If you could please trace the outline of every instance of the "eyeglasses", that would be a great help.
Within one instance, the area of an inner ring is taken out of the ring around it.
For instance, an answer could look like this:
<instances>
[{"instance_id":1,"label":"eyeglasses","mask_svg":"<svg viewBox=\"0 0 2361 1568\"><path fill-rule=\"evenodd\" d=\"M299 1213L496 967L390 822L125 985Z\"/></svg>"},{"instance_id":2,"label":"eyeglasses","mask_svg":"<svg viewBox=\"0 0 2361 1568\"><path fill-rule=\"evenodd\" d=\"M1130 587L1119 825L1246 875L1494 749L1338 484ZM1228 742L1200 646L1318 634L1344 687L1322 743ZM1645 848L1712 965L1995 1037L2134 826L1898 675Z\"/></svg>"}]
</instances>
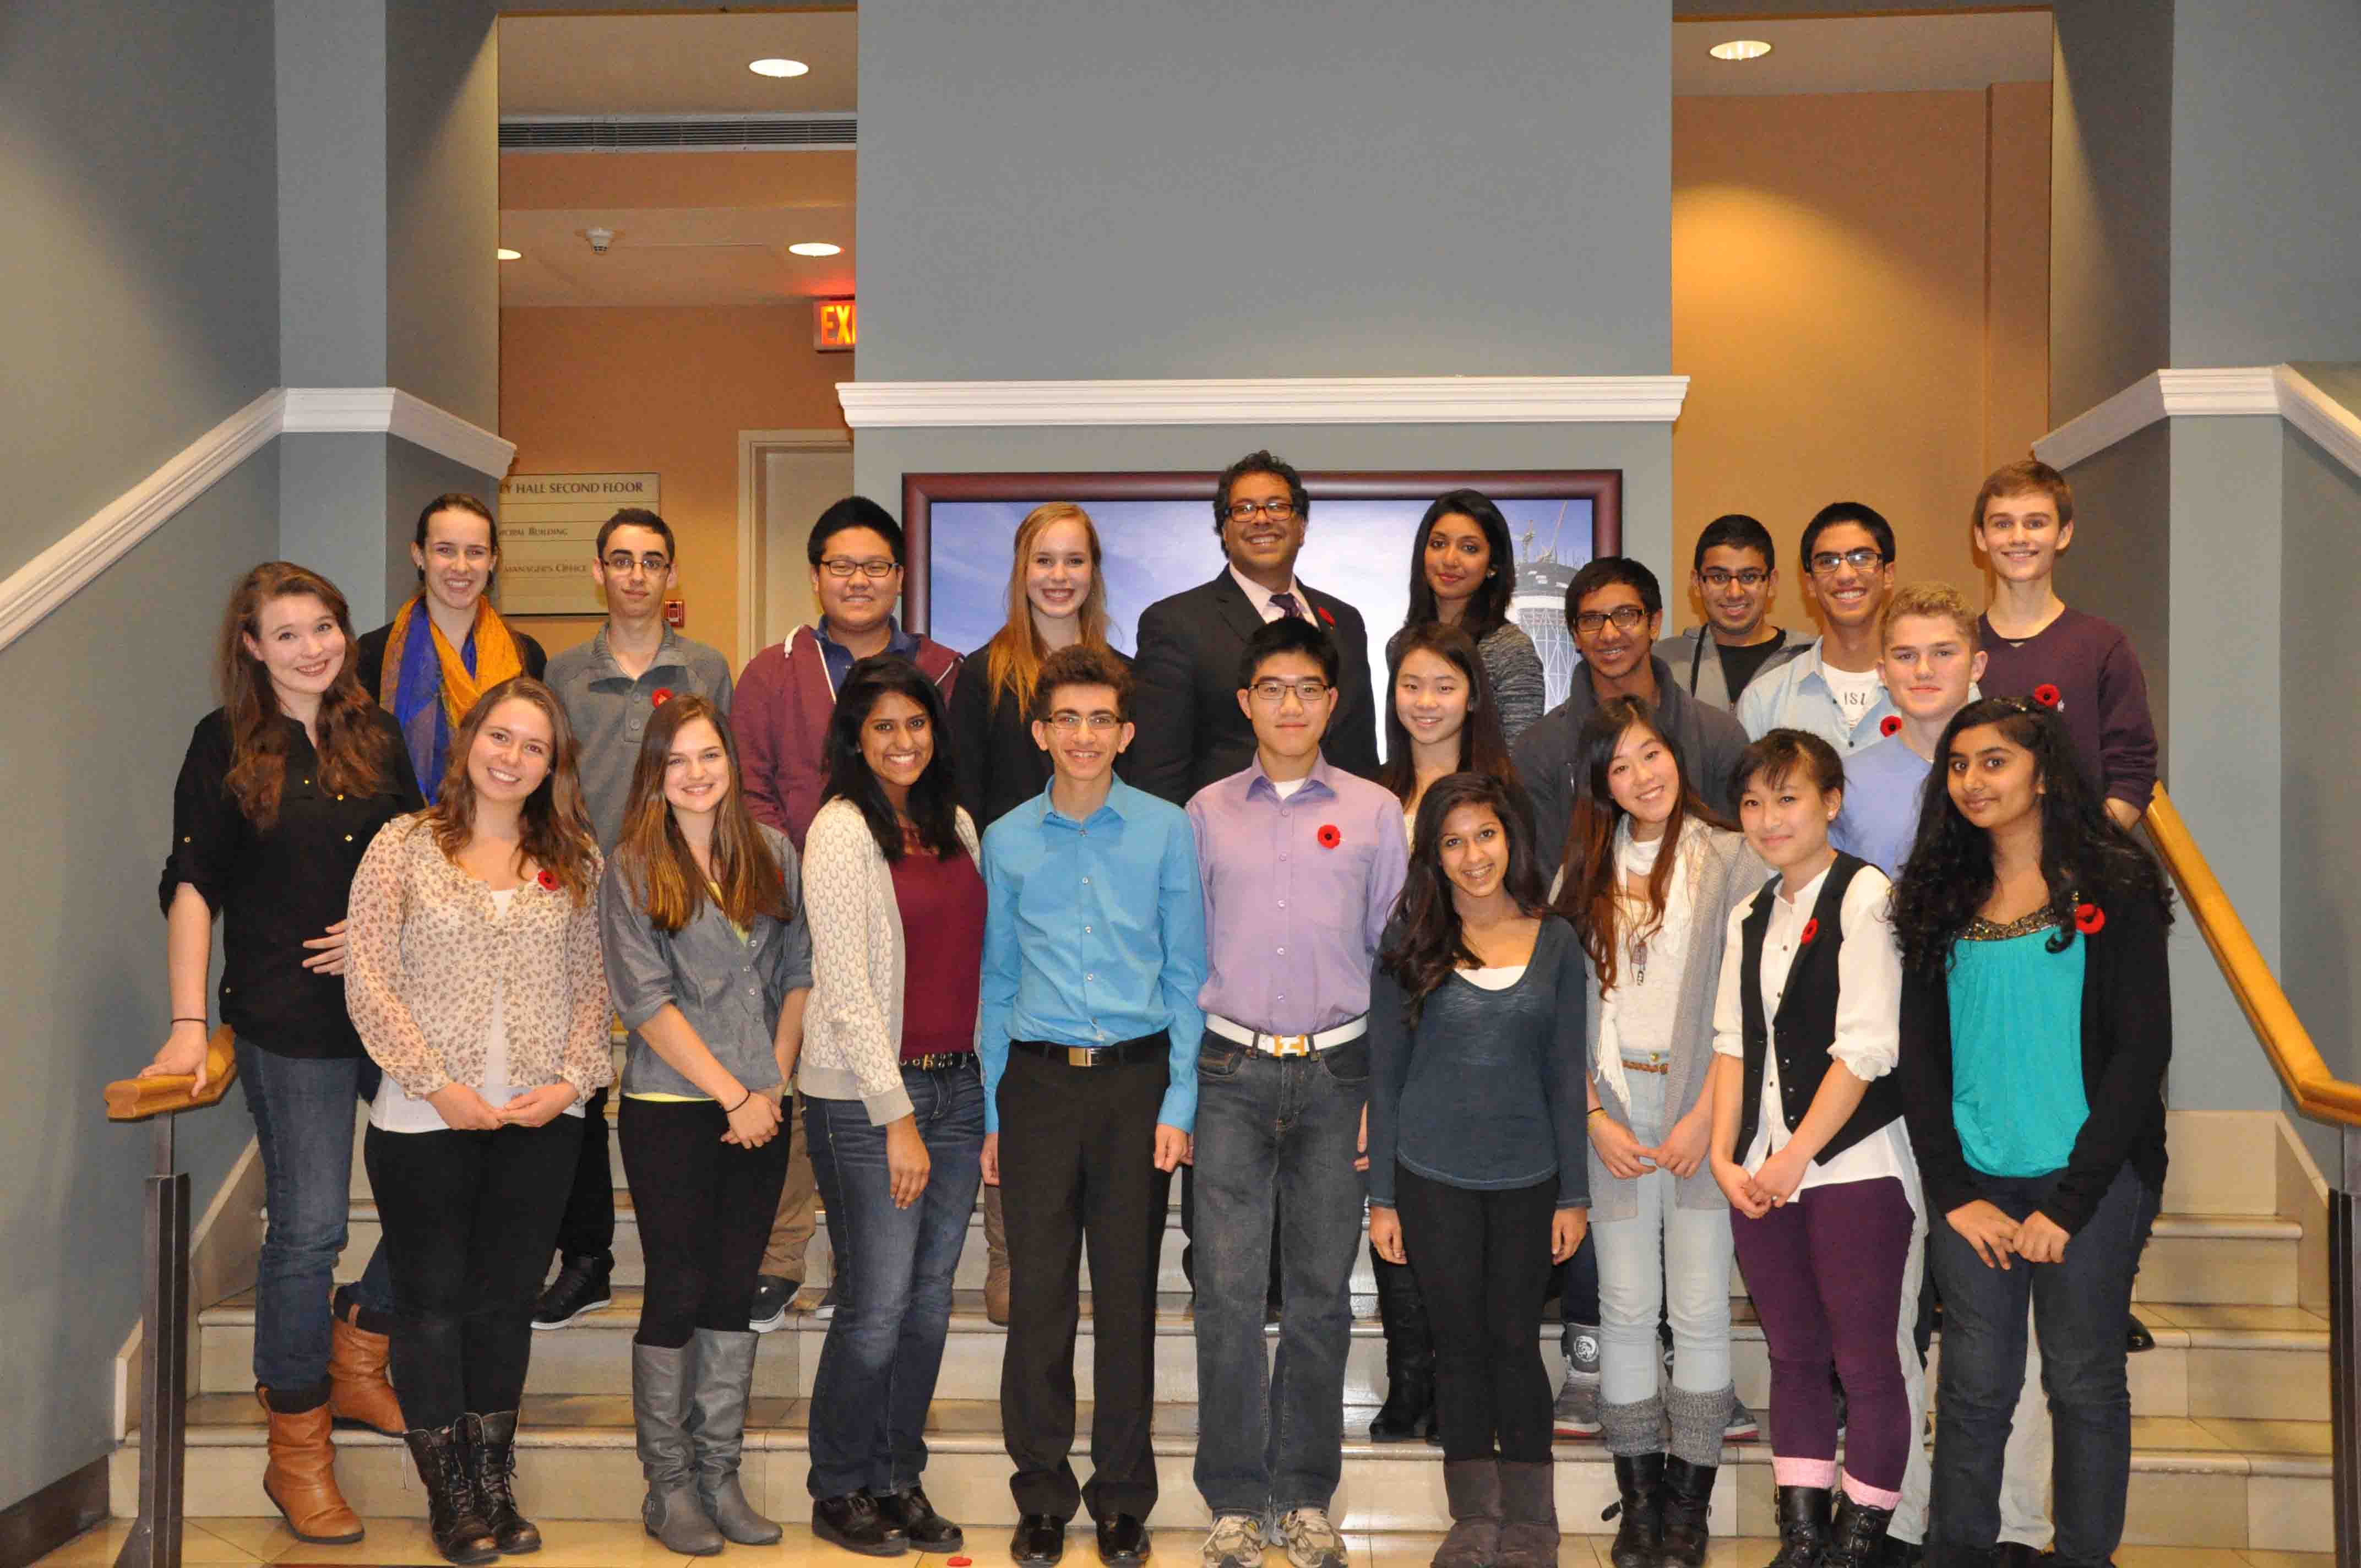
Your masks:
<instances>
[{"instance_id":1,"label":"eyeglasses","mask_svg":"<svg viewBox=\"0 0 2361 1568\"><path fill-rule=\"evenodd\" d=\"M1870 546L1861 546L1842 553L1823 552L1813 554L1809 560L1809 567L1815 574L1823 575L1833 574L1840 565L1849 566L1856 571L1866 572L1884 564L1885 558L1879 549Z\"/></svg>"},{"instance_id":2,"label":"eyeglasses","mask_svg":"<svg viewBox=\"0 0 2361 1568\"><path fill-rule=\"evenodd\" d=\"M857 573L872 579L884 579L899 569L898 564L890 559L875 558L862 560L841 557L829 557L820 563L821 567L829 576L840 579L848 579Z\"/></svg>"},{"instance_id":3,"label":"eyeglasses","mask_svg":"<svg viewBox=\"0 0 2361 1568\"><path fill-rule=\"evenodd\" d=\"M1575 618L1576 629L1584 635L1596 634L1611 622L1617 629L1627 632L1639 629L1648 617L1642 606L1626 604L1607 611L1580 612Z\"/></svg>"},{"instance_id":4,"label":"eyeglasses","mask_svg":"<svg viewBox=\"0 0 2361 1568\"><path fill-rule=\"evenodd\" d=\"M1324 680L1305 679L1290 682L1271 678L1256 681L1250 688L1256 699L1267 706L1278 707L1291 694L1305 707L1319 703L1334 689Z\"/></svg>"},{"instance_id":5,"label":"eyeglasses","mask_svg":"<svg viewBox=\"0 0 2361 1568\"><path fill-rule=\"evenodd\" d=\"M1101 711L1084 715L1069 710L1061 710L1051 715L1046 721L1048 728L1062 735L1072 735L1085 728L1094 734L1108 734L1120 727L1122 720L1115 714Z\"/></svg>"},{"instance_id":6,"label":"eyeglasses","mask_svg":"<svg viewBox=\"0 0 2361 1568\"><path fill-rule=\"evenodd\" d=\"M1762 569L1741 569L1735 572L1719 568L1708 568L1698 574L1700 580L1707 587L1717 590L1724 589L1734 583L1749 591L1760 587L1771 574Z\"/></svg>"},{"instance_id":7,"label":"eyeglasses","mask_svg":"<svg viewBox=\"0 0 2361 1568\"><path fill-rule=\"evenodd\" d=\"M635 556L627 552L618 551L604 556L604 565L609 572L620 576L630 576L636 570L653 576L664 573L670 565L667 555L654 553Z\"/></svg>"},{"instance_id":8,"label":"eyeglasses","mask_svg":"<svg viewBox=\"0 0 2361 1568\"><path fill-rule=\"evenodd\" d=\"M1228 504L1227 514L1231 521L1241 523L1252 522L1258 515L1276 522L1285 522L1292 520L1298 512L1294 502L1289 499L1278 499L1267 501L1235 500Z\"/></svg>"}]
</instances>

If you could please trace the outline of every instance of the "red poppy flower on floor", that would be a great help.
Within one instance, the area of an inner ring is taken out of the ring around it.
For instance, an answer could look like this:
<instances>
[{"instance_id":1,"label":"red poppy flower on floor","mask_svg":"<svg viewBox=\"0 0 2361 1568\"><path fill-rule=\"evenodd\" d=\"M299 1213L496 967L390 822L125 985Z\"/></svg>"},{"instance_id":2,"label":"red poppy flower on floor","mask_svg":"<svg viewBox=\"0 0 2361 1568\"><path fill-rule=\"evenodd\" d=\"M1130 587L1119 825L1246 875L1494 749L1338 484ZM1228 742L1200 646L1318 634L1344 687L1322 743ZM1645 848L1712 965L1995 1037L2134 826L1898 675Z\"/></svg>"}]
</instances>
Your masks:
<instances>
[{"instance_id":1,"label":"red poppy flower on floor","mask_svg":"<svg viewBox=\"0 0 2361 1568\"><path fill-rule=\"evenodd\" d=\"M1340 830L1333 824L1323 824L1317 829L1317 839L1323 848L1333 850L1341 844L1342 837Z\"/></svg>"},{"instance_id":2,"label":"red poppy flower on floor","mask_svg":"<svg viewBox=\"0 0 2361 1568\"><path fill-rule=\"evenodd\" d=\"M1817 918L1809 918L1806 922L1800 935L1799 945L1808 946L1816 939L1818 928Z\"/></svg>"},{"instance_id":3,"label":"red poppy flower on floor","mask_svg":"<svg viewBox=\"0 0 2361 1568\"><path fill-rule=\"evenodd\" d=\"M558 879L551 870L544 869L539 872L536 880L539 885L545 890L555 891L559 885Z\"/></svg>"},{"instance_id":4,"label":"red poppy flower on floor","mask_svg":"<svg viewBox=\"0 0 2361 1568\"><path fill-rule=\"evenodd\" d=\"M1902 726L1902 719L1897 715L1888 715L1880 721L1880 735L1889 738L1900 732Z\"/></svg>"},{"instance_id":5,"label":"red poppy flower on floor","mask_svg":"<svg viewBox=\"0 0 2361 1568\"><path fill-rule=\"evenodd\" d=\"M671 699L674 694L669 687L656 689L651 696L652 705L659 707Z\"/></svg>"},{"instance_id":6,"label":"red poppy flower on floor","mask_svg":"<svg viewBox=\"0 0 2361 1568\"><path fill-rule=\"evenodd\" d=\"M2106 922L2103 910L2094 904L2082 903L2077 905L2074 917L2077 930L2087 936L2102 931Z\"/></svg>"},{"instance_id":7,"label":"red poppy flower on floor","mask_svg":"<svg viewBox=\"0 0 2361 1568\"><path fill-rule=\"evenodd\" d=\"M2061 706L2061 694L2058 686L2052 684L2044 683L2035 688L2031 695L2034 701L2044 707L2055 709Z\"/></svg>"}]
</instances>

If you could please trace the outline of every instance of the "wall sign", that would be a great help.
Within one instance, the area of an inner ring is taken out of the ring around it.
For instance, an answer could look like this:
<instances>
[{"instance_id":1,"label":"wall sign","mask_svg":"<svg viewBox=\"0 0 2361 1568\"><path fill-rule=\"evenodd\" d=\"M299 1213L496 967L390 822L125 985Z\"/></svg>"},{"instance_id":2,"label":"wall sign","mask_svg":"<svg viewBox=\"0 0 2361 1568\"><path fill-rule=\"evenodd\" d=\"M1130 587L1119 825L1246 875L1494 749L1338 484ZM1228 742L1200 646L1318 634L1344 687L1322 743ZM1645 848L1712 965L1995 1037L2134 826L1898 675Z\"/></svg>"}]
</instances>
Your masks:
<instances>
[{"instance_id":1,"label":"wall sign","mask_svg":"<svg viewBox=\"0 0 2361 1568\"><path fill-rule=\"evenodd\" d=\"M813 301L813 347L819 352L851 352L856 345L857 307L855 299Z\"/></svg>"},{"instance_id":2,"label":"wall sign","mask_svg":"<svg viewBox=\"0 0 2361 1568\"><path fill-rule=\"evenodd\" d=\"M501 554L499 575L499 607L504 615L605 615L606 606L591 570L598 531L619 508L634 507L660 512L659 477L656 473L517 474L501 480L499 501Z\"/></svg>"}]
</instances>

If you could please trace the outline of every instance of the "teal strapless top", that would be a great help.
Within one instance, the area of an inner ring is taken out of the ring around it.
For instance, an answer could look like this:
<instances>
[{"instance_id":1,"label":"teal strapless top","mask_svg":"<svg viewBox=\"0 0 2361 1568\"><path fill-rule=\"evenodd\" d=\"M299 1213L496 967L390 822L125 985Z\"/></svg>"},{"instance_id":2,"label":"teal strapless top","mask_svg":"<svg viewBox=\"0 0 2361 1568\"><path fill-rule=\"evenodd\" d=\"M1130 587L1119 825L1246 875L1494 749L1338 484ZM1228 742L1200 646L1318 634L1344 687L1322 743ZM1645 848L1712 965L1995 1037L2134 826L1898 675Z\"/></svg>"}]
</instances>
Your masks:
<instances>
[{"instance_id":1,"label":"teal strapless top","mask_svg":"<svg viewBox=\"0 0 2361 1568\"><path fill-rule=\"evenodd\" d=\"M2046 920L2037 929L2025 930L2023 921L2004 929L1980 921L1954 945L1948 988L1952 1040L1953 1119L1968 1163L1981 1172L2004 1177L2036 1177L2064 1168L2089 1112L2082 1074L2081 1025L2087 943L2078 939L2059 953L2047 950L2053 928Z\"/></svg>"}]
</instances>

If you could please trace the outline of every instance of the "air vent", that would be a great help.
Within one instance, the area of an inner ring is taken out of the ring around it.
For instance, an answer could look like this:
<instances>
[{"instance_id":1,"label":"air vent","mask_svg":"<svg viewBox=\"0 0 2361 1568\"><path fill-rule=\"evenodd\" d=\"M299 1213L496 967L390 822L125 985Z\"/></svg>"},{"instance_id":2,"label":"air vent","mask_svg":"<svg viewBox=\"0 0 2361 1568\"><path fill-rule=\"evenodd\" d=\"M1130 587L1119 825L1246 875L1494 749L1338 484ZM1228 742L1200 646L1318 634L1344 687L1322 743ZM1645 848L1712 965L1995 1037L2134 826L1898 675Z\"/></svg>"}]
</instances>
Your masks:
<instances>
[{"instance_id":1,"label":"air vent","mask_svg":"<svg viewBox=\"0 0 2361 1568\"><path fill-rule=\"evenodd\" d=\"M850 148L856 145L857 115L851 112L791 115L624 115L505 116L500 122L499 141L501 151L710 151L825 149Z\"/></svg>"}]
</instances>

